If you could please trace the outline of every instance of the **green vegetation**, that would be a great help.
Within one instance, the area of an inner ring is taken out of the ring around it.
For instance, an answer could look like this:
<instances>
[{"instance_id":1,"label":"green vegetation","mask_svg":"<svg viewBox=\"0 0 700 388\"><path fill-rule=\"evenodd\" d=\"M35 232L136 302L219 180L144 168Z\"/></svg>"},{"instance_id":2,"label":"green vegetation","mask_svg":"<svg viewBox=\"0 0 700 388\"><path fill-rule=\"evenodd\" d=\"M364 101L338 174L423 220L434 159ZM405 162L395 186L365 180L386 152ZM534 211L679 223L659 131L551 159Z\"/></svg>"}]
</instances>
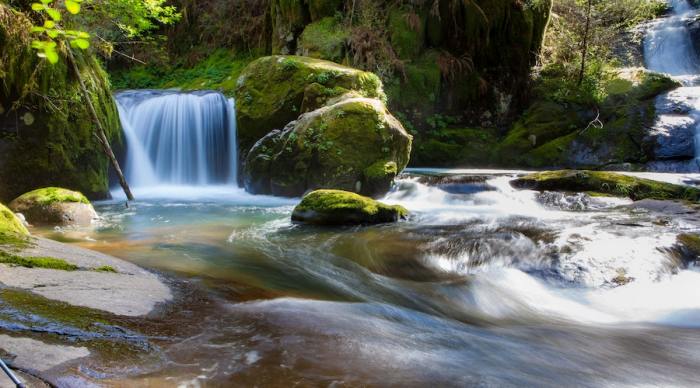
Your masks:
<instances>
[{"instance_id":1,"label":"green vegetation","mask_svg":"<svg viewBox=\"0 0 700 388\"><path fill-rule=\"evenodd\" d=\"M24 194L14 200L13 203L25 202L43 206L50 205L56 203L72 202L90 204L90 202L82 193L62 188L54 187L48 187L46 188L37 189Z\"/></svg>"},{"instance_id":2,"label":"green vegetation","mask_svg":"<svg viewBox=\"0 0 700 388\"><path fill-rule=\"evenodd\" d=\"M386 193L397 173L405 168L408 163L412 140L394 117L390 115L379 99L357 98L342 99L332 105L320 108L301 117L294 126L282 132L272 133L251 149L246 161L244 173L246 189L252 192L289 196L298 196L310 189L321 188L334 188L357 192L372 196Z\"/></svg>"},{"instance_id":3,"label":"green vegetation","mask_svg":"<svg viewBox=\"0 0 700 388\"><path fill-rule=\"evenodd\" d=\"M70 271L75 271L79 269L79 267L64 260L50 257L25 257L10 253L0 251L0 263L27 268L40 268Z\"/></svg>"},{"instance_id":4,"label":"green vegetation","mask_svg":"<svg viewBox=\"0 0 700 388\"><path fill-rule=\"evenodd\" d=\"M648 199L700 201L700 189L687 186L678 185L625 175L611 172L593 171L562 170L558 171L539 172L515 179L511 183L514 187L526 189L577 192L588 192L604 194L620 197L626 197L636 200Z\"/></svg>"},{"instance_id":5,"label":"green vegetation","mask_svg":"<svg viewBox=\"0 0 700 388\"><path fill-rule=\"evenodd\" d=\"M94 271L98 272L113 273L117 273L118 271L114 268L112 266L104 265L106 266L101 266L94 269Z\"/></svg>"},{"instance_id":6,"label":"green vegetation","mask_svg":"<svg viewBox=\"0 0 700 388\"><path fill-rule=\"evenodd\" d=\"M319 190L308 193L295 208L292 215L294 221L316 224L334 225L355 224L369 224L391 222L406 218L409 214L406 209L397 205L391 206L357 194L340 190Z\"/></svg>"},{"instance_id":7,"label":"green vegetation","mask_svg":"<svg viewBox=\"0 0 700 388\"><path fill-rule=\"evenodd\" d=\"M345 56L345 49L349 34L339 18L333 17L326 17L315 22L308 24L300 36L298 45L301 55L330 60L336 62L341 62Z\"/></svg>"},{"instance_id":8,"label":"green vegetation","mask_svg":"<svg viewBox=\"0 0 700 388\"><path fill-rule=\"evenodd\" d=\"M363 97L385 99L381 81L374 74L351 68L327 61L297 56L272 56L256 59L241 73L236 90L236 111L237 115L239 148L246 151L258 140L274 129L280 129L303 113L314 110L326 104L329 99L345 91L352 91ZM328 91L328 93L319 93L319 89Z\"/></svg>"},{"instance_id":9,"label":"green vegetation","mask_svg":"<svg viewBox=\"0 0 700 388\"><path fill-rule=\"evenodd\" d=\"M700 234L686 233L680 234L677 238L677 242L682 246L689 251L692 256L700 257Z\"/></svg>"},{"instance_id":10,"label":"green vegetation","mask_svg":"<svg viewBox=\"0 0 700 388\"><path fill-rule=\"evenodd\" d=\"M29 234L27 229L15 215L14 213L2 204L0 204L0 245L16 245L24 241Z\"/></svg>"},{"instance_id":11,"label":"green vegetation","mask_svg":"<svg viewBox=\"0 0 700 388\"><path fill-rule=\"evenodd\" d=\"M252 57L248 55L237 55L228 50L220 49L215 51L209 56L192 67L188 67L183 64L167 65L160 64L148 65L139 65L126 69L118 70L111 73L111 80L115 89L160 89L177 88L185 90L218 90L229 96L233 96L237 79L245 67L252 61Z\"/></svg>"}]
</instances>

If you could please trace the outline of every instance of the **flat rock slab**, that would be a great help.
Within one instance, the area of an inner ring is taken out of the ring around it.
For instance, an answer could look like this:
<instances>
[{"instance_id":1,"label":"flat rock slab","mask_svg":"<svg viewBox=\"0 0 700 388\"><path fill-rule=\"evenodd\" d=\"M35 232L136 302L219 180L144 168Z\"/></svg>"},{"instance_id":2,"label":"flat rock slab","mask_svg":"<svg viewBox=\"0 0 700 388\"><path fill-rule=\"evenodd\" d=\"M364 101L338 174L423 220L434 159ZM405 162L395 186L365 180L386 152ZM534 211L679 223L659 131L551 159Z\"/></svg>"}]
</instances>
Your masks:
<instances>
[{"instance_id":1,"label":"flat rock slab","mask_svg":"<svg viewBox=\"0 0 700 388\"><path fill-rule=\"evenodd\" d=\"M97 309L119 315L138 316L149 314L158 303L172 300L172 292L156 275L128 262L97 252L41 238L36 238L32 247L23 250L19 255L24 256L46 256L62 259L69 263L88 269L109 266L115 269L117 273L92 271L88 270L70 271L36 268L14 267L0 264L0 282L8 286L27 290L49 299L65 302L73 305Z\"/></svg>"}]
</instances>

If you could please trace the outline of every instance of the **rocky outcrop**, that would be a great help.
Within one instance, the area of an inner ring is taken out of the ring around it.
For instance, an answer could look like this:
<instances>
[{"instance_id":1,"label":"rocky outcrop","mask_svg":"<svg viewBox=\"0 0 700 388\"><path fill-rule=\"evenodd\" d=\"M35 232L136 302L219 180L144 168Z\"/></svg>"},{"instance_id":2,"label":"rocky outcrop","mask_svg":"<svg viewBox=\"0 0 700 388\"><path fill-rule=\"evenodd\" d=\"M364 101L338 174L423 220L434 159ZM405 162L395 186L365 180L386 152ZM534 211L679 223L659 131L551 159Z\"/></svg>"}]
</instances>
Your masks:
<instances>
[{"instance_id":1,"label":"rocky outcrop","mask_svg":"<svg viewBox=\"0 0 700 388\"><path fill-rule=\"evenodd\" d=\"M41 225L86 226L90 224L99 217L90 202L82 193L61 188L53 187L34 190L22 195L10 202L9 206L14 212L22 214L30 224Z\"/></svg>"},{"instance_id":2,"label":"rocky outcrop","mask_svg":"<svg viewBox=\"0 0 700 388\"><path fill-rule=\"evenodd\" d=\"M626 175L611 172L576 170L564 170L560 171L549 171L530 174L511 181L511 185L516 188L545 191L587 192L622 197L627 197L633 200L653 199L662 200L687 200L696 202L700 200L700 189Z\"/></svg>"},{"instance_id":3,"label":"rocky outcrop","mask_svg":"<svg viewBox=\"0 0 700 388\"><path fill-rule=\"evenodd\" d=\"M93 122L79 89L77 78L67 64L63 52L59 50L61 58L57 64L51 65L45 60L37 57L35 50L31 48L30 21L21 13L10 10L7 5L0 4L0 73L3 82L0 88L0 183L0 199L9 200L34 188L55 185L75 188L92 198L103 198L108 196L108 160L101 152L93 133ZM115 144L120 143L120 127L116 107L112 98L107 77L98 61L93 56L76 53L76 58L98 114L110 140Z\"/></svg>"},{"instance_id":4,"label":"rocky outcrop","mask_svg":"<svg viewBox=\"0 0 700 388\"><path fill-rule=\"evenodd\" d=\"M251 149L245 162L244 179L246 189L251 192L287 196L299 196L309 190L320 188L331 188L352 191L369 195L380 195L388 191L395 176L407 165L410 153L411 139L398 121L387 110L382 101L362 97L342 98L339 101L305 114L289 124L281 131L273 131L261 140Z\"/></svg>"},{"instance_id":5,"label":"rocky outcrop","mask_svg":"<svg viewBox=\"0 0 700 388\"><path fill-rule=\"evenodd\" d=\"M492 163L500 166L535 167L595 168L625 163L643 163L655 159L654 146L649 136L650 130L656 119L655 111L656 97L680 85L667 76L638 68L620 69L614 77L610 77L603 85L606 98L595 108L587 105L547 100L536 101L513 126L497 148Z\"/></svg>"},{"instance_id":6,"label":"rocky outcrop","mask_svg":"<svg viewBox=\"0 0 700 388\"><path fill-rule=\"evenodd\" d=\"M330 62L311 58L295 56L270 56L257 59L246 67L239 77L235 94L238 129L239 154L244 156L254 143L274 129L280 129L303 113L309 112L325 105L328 100L342 95L351 91L362 97L385 99L381 82L376 75Z\"/></svg>"},{"instance_id":7,"label":"rocky outcrop","mask_svg":"<svg viewBox=\"0 0 700 388\"><path fill-rule=\"evenodd\" d=\"M331 62L296 56L273 56L259 59L249 65L239 79L236 92L239 148L245 159L242 176L245 188L252 193L299 196L310 190L321 188L341 189L371 195L379 195L388 191L393 178L408 164L412 140L399 121L388 112L381 81L373 74L335 64Z\"/></svg>"},{"instance_id":8,"label":"rocky outcrop","mask_svg":"<svg viewBox=\"0 0 700 388\"><path fill-rule=\"evenodd\" d=\"M408 216L408 211L403 207L396 205L391 206L354 193L338 190L319 190L308 193L295 208L292 214L292 220L298 222L321 225L341 225L374 224L395 222Z\"/></svg>"},{"instance_id":9,"label":"rocky outcrop","mask_svg":"<svg viewBox=\"0 0 700 388\"><path fill-rule=\"evenodd\" d=\"M0 245L13 244L22 239L29 234L29 232L18 217L9 209L0 203Z\"/></svg>"}]
</instances>

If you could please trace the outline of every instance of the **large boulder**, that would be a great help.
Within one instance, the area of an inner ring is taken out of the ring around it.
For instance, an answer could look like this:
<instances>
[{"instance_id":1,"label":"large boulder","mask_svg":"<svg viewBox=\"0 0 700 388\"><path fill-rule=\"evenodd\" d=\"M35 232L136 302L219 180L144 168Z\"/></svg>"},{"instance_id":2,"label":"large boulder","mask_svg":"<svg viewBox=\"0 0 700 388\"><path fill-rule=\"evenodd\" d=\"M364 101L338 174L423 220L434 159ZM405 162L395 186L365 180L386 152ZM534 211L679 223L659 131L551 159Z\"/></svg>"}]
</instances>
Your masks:
<instances>
[{"instance_id":1,"label":"large boulder","mask_svg":"<svg viewBox=\"0 0 700 388\"><path fill-rule=\"evenodd\" d=\"M392 180L408 163L412 139L406 132L400 122L390 114L381 100L354 96L333 101L326 106L300 116L298 120L291 122L281 131L273 131L256 143L247 156L244 169L244 182L246 190L253 193L269 194L285 196L299 196L310 190L321 188L341 189L373 196L382 194L389 190Z\"/></svg>"},{"instance_id":2,"label":"large boulder","mask_svg":"<svg viewBox=\"0 0 700 388\"><path fill-rule=\"evenodd\" d=\"M298 222L322 225L340 225L373 224L395 222L408 216L408 211L400 205L387 205L369 198L354 193L338 190L317 190L306 195L293 211L292 220Z\"/></svg>"},{"instance_id":3,"label":"large boulder","mask_svg":"<svg viewBox=\"0 0 700 388\"><path fill-rule=\"evenodd\" d=\"M48 187L35 190L24 194L12 201L9 206L14 212L23 214L29 223L41 225L68 225L83 226L90 225L98 216L93 207L85 196L79 192L55 187Z\"/></svg>"},{"instance_id":4,"label":"large boulder","mask_svg":"<svg viewBox=\"0 0 700 388\"><path fill-rule=\"evenodd\" d=\"M277 56L262 57L249 64L238 78L235 94L236 100L236 114L240 155L244 156L253 144L274 129L280 129L303 113L312 111L326 104L328 100L352 91L363 97L385 99L381 81L376 75L327 61L299 56Z\"/></svg>"}]
</instances>

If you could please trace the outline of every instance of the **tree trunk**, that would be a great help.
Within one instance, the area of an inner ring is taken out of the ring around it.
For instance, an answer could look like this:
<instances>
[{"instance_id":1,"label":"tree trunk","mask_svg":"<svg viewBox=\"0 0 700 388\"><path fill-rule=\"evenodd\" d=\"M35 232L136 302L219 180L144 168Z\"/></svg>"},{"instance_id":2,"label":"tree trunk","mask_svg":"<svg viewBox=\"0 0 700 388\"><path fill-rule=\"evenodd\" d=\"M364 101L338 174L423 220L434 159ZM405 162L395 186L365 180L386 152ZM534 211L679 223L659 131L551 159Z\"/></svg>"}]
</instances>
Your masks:
<instances>
[{"instance_id":1,"label":"tree trunk","mask_svg":"<svg viewBox=\"0 0 700 388\"><path fill-rule=\"evenodd\" d=\"M582 50L581 66L578 79L578 83L579 87L582 83L585 75L586 62L588 50L591 19L592 1L594 0L588 0L587 5L586 17L584 33L582 45Z\"/></svg>"},{"instance_id":2,"label":"tree trunk","mask_svg":"<svg viewBox=\"0 0 700 388\"><path fill-rule=\"evenodd\" d=\"M118 176L120 184L128 200L134 200L134 198L117 160L110 145L98 116L95 109L87 89L82 78L71 47L67 45L68 58L76 75L83 95L95 125L94 135L102 147L104 153L109 159L111 164Z\"/></svg>"}]
</instances>

